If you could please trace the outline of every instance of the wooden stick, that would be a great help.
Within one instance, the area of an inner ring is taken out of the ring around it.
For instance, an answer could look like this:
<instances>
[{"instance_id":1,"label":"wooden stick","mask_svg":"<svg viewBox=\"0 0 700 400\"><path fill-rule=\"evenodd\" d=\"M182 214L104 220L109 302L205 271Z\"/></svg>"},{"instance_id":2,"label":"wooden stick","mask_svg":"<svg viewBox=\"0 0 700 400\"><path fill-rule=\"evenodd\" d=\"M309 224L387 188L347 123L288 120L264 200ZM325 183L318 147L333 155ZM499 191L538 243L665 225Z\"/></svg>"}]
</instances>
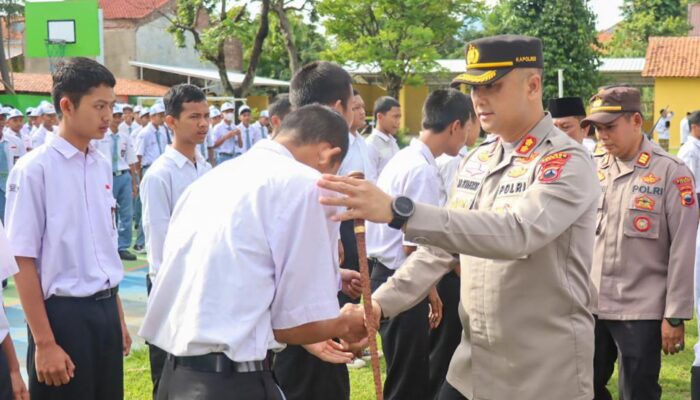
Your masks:
<instances>
[{"instance_id":1,"label":"wooden stick","mask_svg":"<svg viewBox=\"0 0 700 400\"><path fill-rule=\"evenodd\" d=\"M361 279L362 289L362 295L365 317L367 321L374 321L373 316L373 311L371 303L371 295L369 269L366 247L365 230L365 221L362 219L354 219L354 230L356 238ZM370 323L368 328L371 363L375 386L376 400L383 400L383 384L381 375L376 336L377 332L373 323ZM360 172L352 172L348 176L358 179L364 179L364 174Z\"/></svg>"}]
</instances>

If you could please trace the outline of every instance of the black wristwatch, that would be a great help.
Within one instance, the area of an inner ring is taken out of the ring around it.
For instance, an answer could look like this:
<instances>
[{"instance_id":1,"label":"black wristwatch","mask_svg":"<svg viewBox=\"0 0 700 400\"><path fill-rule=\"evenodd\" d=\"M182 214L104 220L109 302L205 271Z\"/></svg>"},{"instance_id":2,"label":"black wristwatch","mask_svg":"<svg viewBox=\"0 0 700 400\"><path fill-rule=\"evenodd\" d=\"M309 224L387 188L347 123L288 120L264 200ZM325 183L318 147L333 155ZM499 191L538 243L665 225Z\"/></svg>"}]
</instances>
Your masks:
<instances>
[{"instance_id":1,"label":"black wristwatch","mask_svg":"<svg viewBox=\"0 0 700 400\"><path fill-rule=\"evenodd\" d=\"M393 217L392 221L388 225L392 228L397 229L401 229L412 215L414 214L415 210L415 206L413 201L409 197L403 196L399 196L394 198L392 202L392 209Z\"/></svg>"},{"instance_id":2,"label":"black wristwatch","mask_svg":"<svg viewBox=\"0 0 700 400\"><path fill-rule=\"evenodd\" d=\"M677 327L683 324L684 322L684 320L677 318L665 318L668 323L673 327Z\"/></svg>"}]
</instances>

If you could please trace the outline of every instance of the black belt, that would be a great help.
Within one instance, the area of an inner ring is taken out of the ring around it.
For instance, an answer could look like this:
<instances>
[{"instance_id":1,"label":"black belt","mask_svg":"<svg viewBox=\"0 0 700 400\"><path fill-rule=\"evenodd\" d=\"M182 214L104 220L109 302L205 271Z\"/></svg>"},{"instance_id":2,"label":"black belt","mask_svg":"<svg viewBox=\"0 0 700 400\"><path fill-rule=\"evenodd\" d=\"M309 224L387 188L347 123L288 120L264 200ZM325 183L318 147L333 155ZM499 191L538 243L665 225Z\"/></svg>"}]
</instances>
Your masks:
<instances>
[{"instance_id":1,"label":"black belt","mask_svg":"<svg viewBox=\"0 0 700 400\"><path fill-rule=\"evenodd\" d=\"M127 173L129 172L128 168L127 170L122 170L115 172L113 172L113 176L117 177Z\"/></svg>"},{"instance_id":2,"label":"black belt","mask_svg":"<svg viewBox=\"0 0 700 400\"><path fill-rule=\"evenodd\" d=\"M254 372L271 371L272 352L268 351L267 357L263 360L243 362L236 362L231 360L223 353L211 353L199 356L186 356L180 357L169 354L168 357L174 360L174 368L181 367L199 372L216 373L243 373Z\"/></svg>"}]
</instances>

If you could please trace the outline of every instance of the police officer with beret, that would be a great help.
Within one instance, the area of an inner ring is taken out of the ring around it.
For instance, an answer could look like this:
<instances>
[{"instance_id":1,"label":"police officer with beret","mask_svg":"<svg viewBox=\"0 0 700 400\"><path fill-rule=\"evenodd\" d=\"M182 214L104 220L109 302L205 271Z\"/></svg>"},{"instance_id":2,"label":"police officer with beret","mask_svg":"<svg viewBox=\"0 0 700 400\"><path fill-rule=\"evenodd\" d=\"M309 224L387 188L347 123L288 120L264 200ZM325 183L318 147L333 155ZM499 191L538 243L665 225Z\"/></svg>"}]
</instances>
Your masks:
<instances>
[{"instance_id":1,"label":"police officer with beret","mask_svg":"<svg viewBox=\"0 0 700 400\"><path fill-rule=\"evenodd\" d=\"M390 319L421 301L436 282L458 264L453 254L461 254L460 317L464 328L460 345L455 352L439 399L549 399L590 400L593 396L593 317L589 310L590 298L589 276L595 227L595 209L600 193L592 159L585 149L554 126L550 115L544 112L542 102L543 42L533 37L507 35L478 39L467 44L467 71L455 79L454 84L469 84L476 112L484 129L497 135L466 156L456 176L446 208L414 203L408 196L392 198L366 181L325 175L319 186L345 194L339 198L323 197L321 203L346 206L349 210L335 217L341 219L362 218L404 230L405 239L420 245L405 263L372 297L375 314Z\"/></svg>"}]
</instances>

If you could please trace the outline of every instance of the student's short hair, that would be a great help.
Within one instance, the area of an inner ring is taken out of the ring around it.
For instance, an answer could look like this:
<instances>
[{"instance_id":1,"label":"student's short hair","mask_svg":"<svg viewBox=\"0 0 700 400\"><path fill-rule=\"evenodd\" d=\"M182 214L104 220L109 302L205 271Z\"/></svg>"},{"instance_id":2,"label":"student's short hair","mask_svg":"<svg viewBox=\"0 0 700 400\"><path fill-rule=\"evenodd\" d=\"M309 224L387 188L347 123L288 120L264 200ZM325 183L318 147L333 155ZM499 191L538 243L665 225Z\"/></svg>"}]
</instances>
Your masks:
<instances>
[{"instance_id":1,"label":"student's short hair","mask_svg":"<svg viewBox=\"0 0 700 400\"><path fill-rule=\"evenodd\" d=\"M390 111L394 107L399 107L400 109L400 104L397 100L392 97L388 96L379 97L375 102L374 105L373 115L376 120L378 114L385 114Z\"/></svg>"},{"instance_id":2,"label":"student's short hair","mask_svg":"<svg viewBox=\"0 0 700 400\"><path fill-rule=\"evenodd\" d=\"M346 154L349 146L348 135L348 126L346 121L342 116L332 109L327 106L318 104L311 104L299 108L293 111L284 118L279 132L277 137L282 137L287 136L291 137L296 145L315 144L323 142L327 142L334 147L338 147L342 150L339 161L342 161Z\"/></svg>"},{"instance_id":3,"label":"student's short hair","mask_svg":"<svg viewBox=\"0 0 700 400\"><path fill-rule=\"evenodd\" d=\"M268 108L269 117L276 116L281 120L282 120L290 113L291 109L291 105L288 94L281 94L276 96L272 104Z\"/></svg>"},{"instance_id":4,"label":"student's short hair","mask_svg":"<svg viewBox=\"0 0 700 400\"><path fill-rule=\"evenodd\" d=\"M114 75L103 65L91 59L83 57L76 57L65 60L59 63L52 75L52 79L53 83L52 92L53 103L57 113L61 116L60 102L63 97L67 97L76 108L79 107L82 97L86 95L93 89L103 85L112 88L117 84Z\"/></svg>"},{"instance_id":5,"label":"student's short hair","mask_svg":"<svg viewBox=\"0 0 700 400\"><path fill-rule=\"evenodd\" d=\"M353 96L356 96L360 94L357 90L353 88Z\"/></svg>"},{"instance_id":6,"label":"student's short hair","mask_svg":"<svg viewBox=\"0 0 700 400\"><path fill-rule=\"evenodd\" d=\"M688 120L689 124L695 125L699 127L700 127L700 110L692 112L688 117Z\"/></svg>"},{"instance_id":7,"label":"student's short hair","mask_svg":"<svg viewBox=\"0 0 700 400\"><path fill-rule=\"evenodd\" d=\"M471 98L458 90L453 89L441 90L434 90L427 98L424 103L422 113L422 128L437 133L441 132L448 128L455 121L459 121L462 126L468 121L476 117Z\"/></svg>"},{"instance_id":8,"label":"student's short hair","mask_svg":"<svg viewBox=\"0 0 700 400\"><path fill-rule=\"evenodd\" d=\"M292 107L297 108L310 104L316 103L326 105L334 105L339 99L344 109L348 108L348 100L351 96L351 88L352 80L350 76L343 68L336 64L324 61L317 61L306 65L297 72L292 79L290 85L290 92L289 96Z\"/></svg>"},{"instance_id":9,"label":"student's short hair","mask_svg":"<svg viewBox=\"0 0 700 400\"><path fill-rule=\"evenodd\" d=\"M207 101L206 96L202 90L195 85L187 84L179 84L170 88L164 96L163 101L165 108L165 113L175 118L179 118L184 108L184 103L198 103Z\"/></svg>"}]
</instances>

